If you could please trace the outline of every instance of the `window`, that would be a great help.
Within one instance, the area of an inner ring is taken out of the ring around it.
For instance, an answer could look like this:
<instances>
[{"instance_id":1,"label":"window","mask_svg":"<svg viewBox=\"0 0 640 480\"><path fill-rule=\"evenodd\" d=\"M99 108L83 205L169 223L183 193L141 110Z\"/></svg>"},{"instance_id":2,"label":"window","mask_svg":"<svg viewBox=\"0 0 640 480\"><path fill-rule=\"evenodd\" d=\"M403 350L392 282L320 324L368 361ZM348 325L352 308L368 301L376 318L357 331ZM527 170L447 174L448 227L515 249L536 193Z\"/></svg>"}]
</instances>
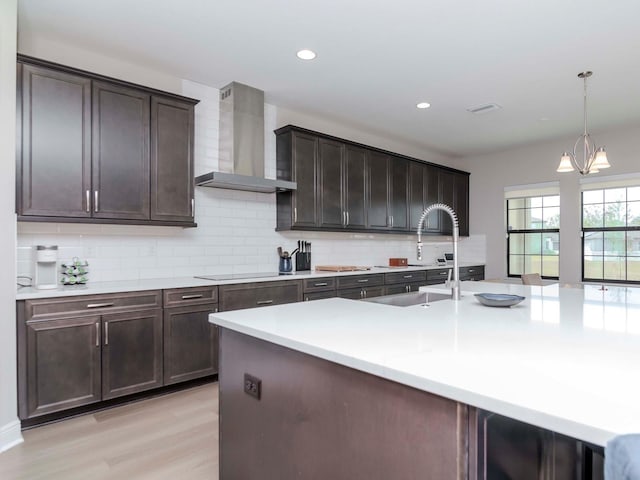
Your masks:
<instances>
[{"instance_id":1,"label":"window","mask_svg":"<svg viewBox=\"0 0 640 480\"><path fill-rule=\"evenodd\" d=\"M541 195L516 197L507 199L507 254L508 276L513 277L518 277L526 273L539 273L543 278L558 279L559 275L559 240L560 199L558 195Z\"/></svg>"},{"instance_id":2,"label":"window","mask_svg":"<svg viewBox=\"0 0 640 480\"><path fill-rule=\"evenodd\" d=\"M640 186L586 190L582 192L583 281L604 281L611 282L640 283Z\"/></svg>"}]
</instances>

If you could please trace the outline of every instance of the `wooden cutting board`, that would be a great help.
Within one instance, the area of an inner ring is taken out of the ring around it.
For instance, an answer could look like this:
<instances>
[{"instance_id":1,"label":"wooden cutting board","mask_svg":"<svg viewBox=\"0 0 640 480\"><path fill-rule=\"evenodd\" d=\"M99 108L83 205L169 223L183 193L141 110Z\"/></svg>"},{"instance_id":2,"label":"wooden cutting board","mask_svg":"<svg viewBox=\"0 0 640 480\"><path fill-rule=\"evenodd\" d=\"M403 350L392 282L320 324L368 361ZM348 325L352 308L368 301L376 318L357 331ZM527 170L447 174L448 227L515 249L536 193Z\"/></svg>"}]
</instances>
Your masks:
<instances>
[{"instance_id":1,"label":"wooden cutting board","mask_svg":"<svg viewBox=\"0 0 640 480\"><path fill-rule=\"evenodd\" d=\"M315 271L329 271L334 272L357 271L363 271L370 270L372 267L362 266L355 266L333 265L320 265L315 267Z\"/></svg>"}]
</instances>

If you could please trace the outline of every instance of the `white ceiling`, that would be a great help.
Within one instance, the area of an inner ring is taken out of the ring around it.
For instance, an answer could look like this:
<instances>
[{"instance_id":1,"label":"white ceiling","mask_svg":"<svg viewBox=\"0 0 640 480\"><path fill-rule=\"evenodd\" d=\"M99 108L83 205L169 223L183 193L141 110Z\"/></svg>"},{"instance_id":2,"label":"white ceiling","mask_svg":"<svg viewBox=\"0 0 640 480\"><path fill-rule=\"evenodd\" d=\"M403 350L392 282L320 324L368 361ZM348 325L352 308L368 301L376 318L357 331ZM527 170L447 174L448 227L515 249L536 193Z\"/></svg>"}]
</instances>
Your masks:
<instances>
[{"instance_id":1,"label":"white ceiling","mask_svg":"<svg viewBox=\"0 0 640 480\"><path fill-rule=\"evenodd\" d=\"M640 3L636 0L394 0L90 0L19 0L19 29L21 36L35 30L40 35L62 43L72 43L106 55L140 63L154 69L219 88L234 80L265 90L268 103L328 118L452 155L471 155L582 132L582 82L575 75L586 68L595 71L589 83L589 130L594 132L640 121ZM467 112L466 108L491 102L499 103L503 109L477 117ZM294 55L300 48L311 48L319 54L315 61L302 62ZM414 108L418 101L429 101L433 106L425 111Z\"/></svg>"}]
</instances>

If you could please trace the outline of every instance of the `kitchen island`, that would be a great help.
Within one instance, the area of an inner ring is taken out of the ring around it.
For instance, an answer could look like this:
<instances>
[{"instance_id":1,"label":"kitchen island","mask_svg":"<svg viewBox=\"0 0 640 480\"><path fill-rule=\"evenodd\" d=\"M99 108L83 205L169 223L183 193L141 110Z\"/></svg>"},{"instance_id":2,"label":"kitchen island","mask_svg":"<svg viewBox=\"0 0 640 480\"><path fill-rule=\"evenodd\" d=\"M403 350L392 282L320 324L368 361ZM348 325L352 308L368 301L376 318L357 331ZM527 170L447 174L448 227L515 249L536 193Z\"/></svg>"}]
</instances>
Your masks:
<instances>
[{"instance_id":1,"label":"kitchen island","mask_svg":"<svg viewBox=\"0 0 640 480\"><path fill-rule=\"evenodd\" d=\"M587 286L583 289L521 286L472 282L463 286L463 299L403 308L339 299L212 314L209 320L222 327L220 360L221 420L221 473L239 468L238 459L284 478L293 478L294 472L302 472L302 478L315 478L313 472L340 473L333 478L368 478L344 473L353 464L361 472L375 466L373 478L385 478L380 469L397 461L405 468L388 478L411 478L416 471L432 472L424 478L477 478L478 412L488 411L598 446L618 434L640 432L640 289ZM523 303L506 309L481 306L473 296L472 291L520 293L527 297ZM336 471L321 469L312 458L327 458ZM260 399L242 392L245 387L259 394ZM366 453L377 450L377 461Z\"/></svg>"}]
</instances>

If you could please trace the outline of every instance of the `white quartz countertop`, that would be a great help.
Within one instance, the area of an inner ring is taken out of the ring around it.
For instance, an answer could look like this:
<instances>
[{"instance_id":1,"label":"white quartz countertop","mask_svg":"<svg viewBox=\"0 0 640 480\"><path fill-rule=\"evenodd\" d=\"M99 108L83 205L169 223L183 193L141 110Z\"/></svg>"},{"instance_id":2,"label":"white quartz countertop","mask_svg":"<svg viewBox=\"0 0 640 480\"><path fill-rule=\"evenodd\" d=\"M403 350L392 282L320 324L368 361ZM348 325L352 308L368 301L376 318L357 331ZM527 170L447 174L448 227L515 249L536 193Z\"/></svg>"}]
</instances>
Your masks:
<instances>
[{"instance_id":1,"label":"white quartz countertop","mask_svg":"<svg viewBox=\"0 0 640 480\"><path fill-rule=\"evenodd\" d=\"M463 282L463 295L460 301L445 300L425 306L397 307L338 298L263 308L211 314L212 323L429 392L603 446L614 435L640 432L640 288L610 287L604 292L596 286L587 286L583 289L561 288L556 285L539 287L483 282ZM478 303L472 292L512 293L528 297L520 304L510 308L489 308ZM442 291L442 286L422 288Z\"/></svg>"},{"instance_id":2,"label":"white quartz countertop","mask_svg":"<svg viewBox=\"0 0 640 480\"><path fill-rule=\"evenodd\" d=\"M390 273L398 271L410 271L448 268L452 266L442 266L425 264L407 267L373 267L369 270L359 271L340 272L310 271L281 275L277 273L270 274L266 273L245 278L229 278L231 274L210 275L218 278L214 280L192 277L128 280L105 282L89 282L84 285L60 286L56 289L44 290L39 290L33 287L22 287L17 289L16 300L64 297L70 296L103 294L162 289L182 288L244 283L289 280L299 280L309 278L315 278L383 273ZM461 263L461 267L478 265L482 263Z\"/></svg>"}]
</instances>

